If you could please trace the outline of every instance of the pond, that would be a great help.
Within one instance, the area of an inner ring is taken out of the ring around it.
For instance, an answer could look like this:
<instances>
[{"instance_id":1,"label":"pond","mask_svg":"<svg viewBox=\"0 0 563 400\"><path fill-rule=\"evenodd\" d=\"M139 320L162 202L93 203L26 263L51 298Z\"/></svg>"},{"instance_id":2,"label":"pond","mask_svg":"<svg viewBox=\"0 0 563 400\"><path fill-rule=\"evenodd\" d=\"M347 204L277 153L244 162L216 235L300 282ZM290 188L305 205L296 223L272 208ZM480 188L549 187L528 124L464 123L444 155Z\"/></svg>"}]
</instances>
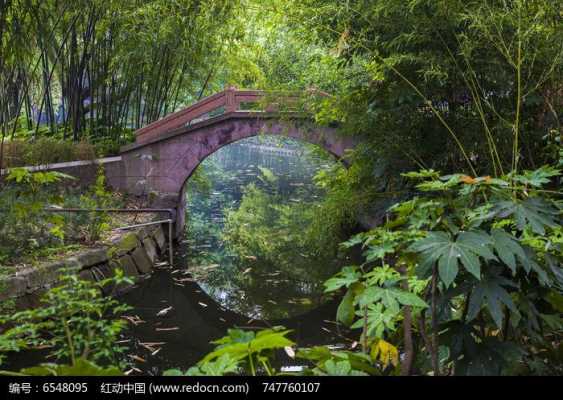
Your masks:
<instances>
[{"instance_id":1,"label":"pond","mask_svg":"<svg viewBox=\"0 0 563 400\"><path fill-rule=\"evenodd\" d=\"M350 259L337 257L338 242L322 239L323 243L310 244L310 239L323 234L322 229L313 219L324 193L313 181L318 172L333 167L336 161L318 148L292 139L270 136L261 136L243 140L227 146L207 157L187 183L186 232L178 245L174 269L163 269L124 297L142 322L133 328L137 350L146 362L135 365L145 373L157 374L169 367L186 368L194 364L214 347L209 342L225 335L228 328L236 326L251 329L282 325L294 330L291 337L301 346L331 344L337 347L350 344L345 334L334 322L338 299L329 299L323 292L323 282L340 269ZM290 366L291 360L286 357L282 362ZM166 315L156 316L163 309Z\"/></svg>"},{"instance_id":2,"label":"pond","mask_svg":"<svg viewBox=\"0 0 563 400\"><path fill-rule=\"evenodd\" d=\"M314 182L318 173L334 167L336 160L316 147L292 139L269 136L260 136L243 140L224 147L204 160L186 185L186 232L176 247L174 266L160 265L151 277L138 283L134 289L121 296L121 300L133 307L126 315L131 324L121 343L129 346L127 361L131 366L128 373L157 375L170 368L186 369L195 364L214 347L210 342L226 335L228 329L234 327L253 329L282 325L293 330L291 337L299 346L330 345L337 347L349 346L352 342L334 321L339 300L325 296L323 283L344 265L354 261L338 252L338 244L343 238L327 234L317 212L325 192ZM41 360L23 355L14 362L13 367L22 367ZM281 351L278 362L288 367L294 362Z\"/></svg>"}]
</instances>

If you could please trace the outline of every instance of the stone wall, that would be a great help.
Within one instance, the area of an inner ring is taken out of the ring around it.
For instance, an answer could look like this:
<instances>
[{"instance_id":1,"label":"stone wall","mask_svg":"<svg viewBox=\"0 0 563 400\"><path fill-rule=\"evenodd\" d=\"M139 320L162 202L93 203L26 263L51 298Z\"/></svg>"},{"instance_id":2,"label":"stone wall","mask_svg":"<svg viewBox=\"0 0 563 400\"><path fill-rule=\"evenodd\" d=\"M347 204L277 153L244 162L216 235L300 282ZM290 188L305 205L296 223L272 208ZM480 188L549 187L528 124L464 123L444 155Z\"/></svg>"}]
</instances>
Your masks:
<instances>
[{"instance_id":1,"label":"stone wall","mask_svg":"<svg viewBox=\"0 0 563 400\"><path fill-rule=\"evenodd\" d=\"M0 278L0 302L14 298L18 309L37 306L40 295L46 290L57 285L59 278L65 269L75 268L82 279L97 281L110 277L116 268L121 268L128 277L136 278L149 275L153 270L155 263L160 256L166 260L168 256L167 238L162 225L155 225L126 233L110 246L86 251L59 261L25 269L20 271L15 275Z\"/></svg>"}]
</instances>

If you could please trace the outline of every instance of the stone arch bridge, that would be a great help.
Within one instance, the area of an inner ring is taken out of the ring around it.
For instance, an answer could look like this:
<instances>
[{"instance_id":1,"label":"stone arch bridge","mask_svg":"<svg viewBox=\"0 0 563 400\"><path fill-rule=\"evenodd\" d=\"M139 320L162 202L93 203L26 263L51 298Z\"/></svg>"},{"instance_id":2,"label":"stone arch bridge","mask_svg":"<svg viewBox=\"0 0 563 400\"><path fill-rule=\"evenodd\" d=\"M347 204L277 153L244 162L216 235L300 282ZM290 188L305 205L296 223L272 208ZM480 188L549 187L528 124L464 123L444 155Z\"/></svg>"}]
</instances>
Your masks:
<instances>
[{"instance_id":1,"label":"stone arch bridge","mask_svg":"<svg viewBox=\"0 0 563 400\"><path fill-rule=\"evenodd\" d=\"M182 110L173 113L136 131L136 141L121 148L120 156L96 161L104 165L108 184L121 192L139 195L148 195L152 207L176 209L177 233L181 231L184 221L184 185L200 163L208 156L224 146L242 139L261 134L284 135L318 145L338 158L342 157L346 150L355 147L352 138L338 135L335 128L319 127L302 113L291 111L298 102L295 96L279 97L273 100L265 92L254 90L241 90L232 87L212 95ZM96 163L81 161L52 168L61 170L77 177L85 182L95 169Z\"/></svg>"}]
</instances>

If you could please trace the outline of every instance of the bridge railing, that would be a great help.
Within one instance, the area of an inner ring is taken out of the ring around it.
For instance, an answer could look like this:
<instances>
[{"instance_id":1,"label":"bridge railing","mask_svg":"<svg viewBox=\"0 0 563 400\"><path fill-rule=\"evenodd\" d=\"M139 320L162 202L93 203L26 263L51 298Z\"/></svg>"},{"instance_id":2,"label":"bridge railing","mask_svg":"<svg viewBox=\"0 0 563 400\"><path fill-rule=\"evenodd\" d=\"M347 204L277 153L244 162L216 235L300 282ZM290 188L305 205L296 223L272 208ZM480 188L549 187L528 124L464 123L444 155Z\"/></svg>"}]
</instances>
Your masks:
<instances>
[{"instance_id":1,"label":"bridge railing","mask_svg":"<svg viewBox=\"0 0 563 400\"><path fill-rule=\"evenodd\" d=\"M269 98L266 92L257 90L239 90L234 87L230 87L225 90L205 98L190 106L182 110L173 113L140 129L135 132L137 143L145 143L169 131L193 124L228 113L239 112L270 112L279 111L281 100L286 106L296 104L299 97L296 93L285 94L275 100Z\"/></svg>"}]
</instances>

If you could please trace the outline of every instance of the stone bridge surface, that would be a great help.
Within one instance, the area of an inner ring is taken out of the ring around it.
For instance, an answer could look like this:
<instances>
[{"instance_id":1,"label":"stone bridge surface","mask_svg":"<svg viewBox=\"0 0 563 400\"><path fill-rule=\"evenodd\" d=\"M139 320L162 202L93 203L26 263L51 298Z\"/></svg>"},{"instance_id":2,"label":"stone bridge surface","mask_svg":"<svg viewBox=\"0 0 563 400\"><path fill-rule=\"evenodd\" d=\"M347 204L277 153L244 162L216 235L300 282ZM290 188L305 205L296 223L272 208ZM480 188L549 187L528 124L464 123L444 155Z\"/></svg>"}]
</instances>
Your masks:
<instances>
[{"instance_id":1,"label":"stone bridge surface","mask_svg":"<svg viewBox=\"0 0 563 400\"><path fill-rule=\"evenodd\" d=\"M200 163L208 156L224 146L242 139L262 134L282 135L306 141L320 146L338 158L342 157L346 150L355 147L352 138L338 135L335 129L316 125L302 113L292 112L290 107L284 110L281 103L272 101L264 92L252 90L238 90L231 87L226 90L206 98L187 108L169 115L136 131L136 142L121 148L121 162L111 167L109 181L115 188L128 193L139 195L148 195L154 199L152 206L177 208L178 228L182 228L184 220L185 184ZM296 103L296 99L287 97L285 103L290 104Z\"/></svg>"}]
</instances>

